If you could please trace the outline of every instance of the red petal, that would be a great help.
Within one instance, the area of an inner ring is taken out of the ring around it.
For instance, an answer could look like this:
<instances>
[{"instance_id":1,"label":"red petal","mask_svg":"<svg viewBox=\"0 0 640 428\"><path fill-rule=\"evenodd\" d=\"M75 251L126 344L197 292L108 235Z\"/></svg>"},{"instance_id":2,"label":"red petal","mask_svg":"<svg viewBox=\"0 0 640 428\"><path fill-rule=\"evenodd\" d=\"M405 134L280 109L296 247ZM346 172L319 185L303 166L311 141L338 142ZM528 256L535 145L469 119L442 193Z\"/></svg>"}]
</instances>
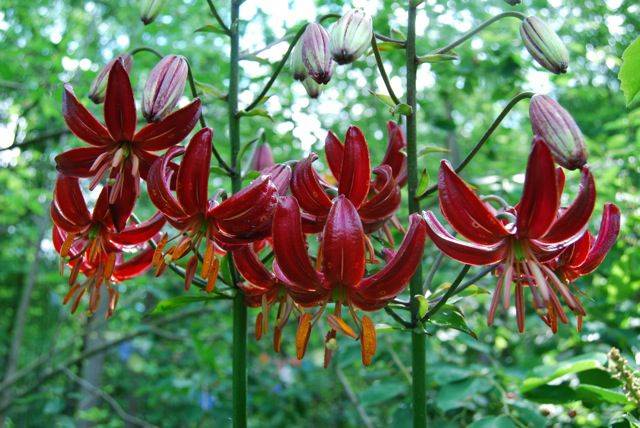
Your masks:
<instances>
[{"instance_id":1,"label":"red petal","mask_svg":"<svg viewBox=\"0 0 640 428\"><path fill-rule=\"evenodd\" d=\"M154 237L163 227L166 221L162 213L158 212L148 220L139 224L130 225L121 232L111 235L110 240L115 243L121 245L137 245L145 242Z\"/></svg>"},{"instance_id":2,"label":"red petal","mask_svg":"<svg viewBox=\"0 0 640 428\"><path fill-rule=\"evenodd\" d=\"M181 147L173 147L167 151L165 155L155 160L149 171L147 181L147 188L149 196L153 204L162 212L173 219L180 219L186 217L187 215L180 204L173 195L170 188L170 184L172 173L168 166L172 158L182 154L185 149Z\"/></svg>"},{"instance_id":3,"label":"red petal","mask_svg":"<svg viewBox=\"0 0 640 428\"><path fill-rule=\"evenodd\" d=\"M80 148L74 148L60 154L55 158L56 164L56 169L62 173L69 176L86 178L94 175L95 171L90 171L91 168L98 156L105 152L105 149L100 147L82 147Z\"/></svg>"},{"instance_id":4,"label":"red petal","mask_svg":"<svg viewBox=\"0 0 640 428\"><path fill-rule=\"evenodd\" d=\"M87 229L87 225L78 225L72 222L63 215L60 210L54 202L50 206L50 214L55 227L60 229L66 232L73 233L78 233Z\"/></svg>"},{"instance_id":5,"label":"red petal","mask_svg":"<svg viewBox=\"0 0 640 428\"><path fill-rule=\"evenodd\" d=\"M382 165L375 168L373 172L377 175L376 186L379 190L376 194L362 204L358 212L364 221L377 221L384 220L391 216L399 208L401 201L400 189L393 177L392 168L388 165Z\"/></svg>"},{"instance_id":6,"label":"red petal","mask_svg":"<svg viewBox=\"0 0 640 428\"><path fill-rule=\"evenodd\" d=\"M233 260L236 267L242 276L250 283L261 288L266 289L272 288L275 285L276 281L275 275L266 268L250 245L243 245L232 251Z\"/></svg>"},{"instance_id":7,"label":"red petal","mask_svg":"<svg viewBox=\"0 0 640 428\"><path fill-rule=\"evenodd\" d=\"M402 152L406 146L406 140L401 127L395 121L389 121L387 124L388 140L387 149L381 165L389 165L392 169L394 177L400 186L405 184L407 177L407 165L406 154Z\"/></svg>"},{"instance_id":8,"label":"red petal","mask_svg":"<svg viewBox=\"0 0 640 428\"><path fill-rule=\"evenodd\" d=\"M320 183L317 175L311 164L317 159L316 153L311 153L307 158L297 163L293 171L291 182L291 191L299 203L304 212L317 216L323 216L327 214L331 207L331 200Z\"/></svg>"},{"instance_id":9,"label":"red petal","mask_svg":"<svg viewBox=\"0 0 640 428\"><path fill-rule=\"evenodd\" d=\"M57 178L54 193L54 202L60 214L70 223L76 226L84 227L90 223L91 217L85 202L79 183L78 179L59 174Z\"/></svg>"},{"instance_id":10,"label":"red petal","mask_svg":"<svg viewBox=\"0 0 640 428\"><path fill-rule=\"evenodd\" d=\"M94 146L103 146L111 144L113 141L107 129L97 120L93 114L82 105L75 96L71 85L65 84L63 92L63 100L62 111L65 122L72 133L82 140Z\"/></svg>"},{"instance_id":11,"label":"red petal","mask_svg":"<svg viewBox=\"0 0 640 428\"><path fill-rule=\"evenodd\" d=\"M185 211L191 214L196 213L205 213L207 206L208 184L212 147L212 143L213 131L209 128L204 128L197 132L193 137L187 147L178 172L176 194Z\"/></svg>"},{"instance_id":12,"label":"red petal","mask_svg":"<svg viewBox=\"0 0 640 428\"><path fill-rule=\"evenodd\" d=\"M587 225L595 206L596 192L595 182L589 169L585 166L582 170L582 177L578 194L574 201L568 208L564 210L541 240L545 242L562 242L573 237L577 234L582 233Z\"/></svg>"},{"instance_id":13,"label":"red petal","mask_svg":"<svg viewBox=\"0 0 640 428\"><path fill-rule=\"evenodd\" d=\"M518 237L538 238L544 235L549 229L555 219L559 204L556 175L555 168L551 154L545 143L540 139L536 137L528 161L523 192L518 211L516 224Z\"/></svg>"},{"instance_id":14,"label":"red petal","mask_svg":"<svg viewBox=\"0 0 640 428\"><path fill-rule=\"evenodd\" d=\"M128 74L120 61L116 61L110 70L107 86L104 107L104 115L107 128L113 140L117 142L132 141L136 127L137 119L134 98L132 89Z\"/></svg>"},{"instance_id":15,"label":"red petal","mask_svg":"<svg viewBox=\"0 0 640 428\"><path fill-rule=\"evenodd\" d=\"M109 211L110 211L114 226L118 232L119 231L123 230L133 210L138 195L137 190L139 187L139 178L133 175L131 162L127 160L124 167L120 173L123 174L123 183L121 191L118 197L114 203L109 205ZM111 179L115 177L116 170L113 170ZM111 192L111 186L109 185L109 192Z\"/></svg>"},{"instance_id":16,"label":"red petal","mask_svg":"<svg viewBox=\"0 0 640 428\"><path fill-rule=\"evenodd\" d=\"M440 223L431 211L424 212L427 228L427 232L434 243L440 250L448 256L463 263L473 265L488 265L496 263L504 258L505 248L505 243L501 241L493 245L482 245L469 243L455 239Z\"/></svg>"},{"instance_id":17,"label":"red petal","mask_svg":"<svg viewBox=\"0 0 640 428\"><path fill-rule=\"evenodd\" d=\"M359 283L365 273L365 237L359 215L352 203L341 194L334 201L325 225L322 237L322 269L326 279L332 288L344 286L349 288Z\"/></svg>"},{"instance_id":18,"label":"red petal","mask_svg":"<svg viewBox=\"0 0 640 428\"><path fill-rule=\"evenodd\" d=\"M315 270L308 257L305 239L302 229L299 205L294 197L283 197L277 205L273 220L273 248L278 265L288 280L301 287L316 287L320 285L320 276Z\"/></svg>"},{"instance_id":19,"label":"red petal","mask_svg":"<svg viewBox=\"0 0 640 428\"><path fill-rule=\"evenodd\" d=\"M280 195L285 195L289 189L292 173L291 169L288 165L282 164L277 164L269 167L263 168L262 173L263 174L269 177L269 178L277 188Z\"/></svg>"},{"instance_id":20,"label":"red petal","mask_svg":"<svg viewBox=\"0 0 640 428\"><path fill-rule=\"evenodd\" d=\"M455 172L447 161L443 159L440 169L438 183L440 208L444 216L454 229L471 241L481 244L489 245L494 244L510 234L502 224L479 198Z\"/></svg>"},{"instance_id":21,"label":"red petal","mask_svg":"<svg viewBox=\"0 0 640 428\"><path fill-rule=\"evenodd\" d=\"M598 235L585 260L577 269L581 275L586 275L596 269L602 262L615 243L620 229L620 211L616 205L611 203L607 203L604 208Z\"/></svg>"},{"instance_id":22,"label":"red petal","mask_svg":"<svg viewBox=\"0 0 640 428\"><path fill-rule=\"evenodd\" d=\"M387 264L383 269L371 276L364 279L358 287L356 292L366 299L391 299L401 292L406 286L418 266L421 262L426 238L426 228L425 221L417 213L410 216L410 226L397 253Z\"/></svg>"},{"instance_id":23,"label":"red petal","mask_svg":"<svg viewBox=\"0 0 640 428\"><path fill-rule=\"evenodd\" d=\"M345 142L345 146L338 191L348 197L357 209L367 197L369 190L371 171L368 147L364 136L359 128L352 126L347 131Z\"/></svg>"},{"instance_id":24,"label":"red petal","mask_svg":"<svg viewBox=\"0 0 640 428\"><path fill-rule=\"evenodd\" d=\"M326 160L333 175L339 182L340 179L340 173L341 171L344 153L344 146L336 135L331 131L329 131L325 140L325 144L324 148Z\"/></svg>"},{"instance_id":25,"label":"red petal","mask_svg":"<svg viewBox=\"0 0 640 428\"><path fill-rule=\"evenodd\" d=\"M196 124L201 114L201 101L197 98L188 105L174 112L158 122L148 124L135 134L134 141L139 148L148 151L153 151L164 150L181 142L189 134Z\"/></svg>"},{"instance_id":26,"label":"red petal","mask_svg":"<svg viewBox=\"0 0 640 428\"><path fill-rule=\"evenodd\" d=\"M116 264L112 277L119 281L123 281L140 275L150 268L153 259L154 249L149 247L144 250L125 262Z\"/></svg>"}]
</instances>

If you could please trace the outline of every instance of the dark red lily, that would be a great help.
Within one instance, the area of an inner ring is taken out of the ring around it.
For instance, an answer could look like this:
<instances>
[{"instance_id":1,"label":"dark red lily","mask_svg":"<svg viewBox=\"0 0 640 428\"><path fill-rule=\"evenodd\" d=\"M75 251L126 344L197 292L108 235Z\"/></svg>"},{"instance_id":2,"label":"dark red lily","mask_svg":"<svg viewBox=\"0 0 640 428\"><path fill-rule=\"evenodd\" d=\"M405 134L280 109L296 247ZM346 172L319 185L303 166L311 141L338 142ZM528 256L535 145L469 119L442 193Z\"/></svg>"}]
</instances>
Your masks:
<instances>
[{"instance_id":1,"label":"dark red lily","mask_svg":"<svg viewBox=\"0 0 640 428\"><path fill-rule=\"evenodd\" d=\"M560 210L560 198L564 184L564 176L560 168L556 170L549 149L541 139L535 139L527 166L522 199L518 205L497 210L486 203L456 174L447 161L442 161L438 183L440 207L444 216L453 228L470 242L461 241L453 237L440 223L431 211L425 213L428 233L436 246L448 256L466 264L477 265L497 265L496 272L500 275L487 318L490 326L493 322L501 295L505 308L509 308L512 285L514 287L518 328L520 332L524 331L524 287L529 287L532 294L534 306L539 315L556 332L558 316L563 323L569 322L555 293L560 294L568 307L579 317L584 316L584 310L568 289L543 263L554 258L582 236L594 208L596 193L594 180L587 166L583 167L579 193L573 203L565 209Z\"/></svg>"},{"instance_id":2,"label":"dark red lily","mask_svg":"<svg viewBox=\"0 0 640 428\"><path fill-rule=\"evenodd\" d=\"M217 272L218 259L215 254L221 252L219 245L228 246L250 243L266 238L271 234L271 221L276 204L279 186L289 181L290 169L286 167L273 172L273 175L262 175L241 191L219 203L217 193L212 199L208 199L208 185L212 147L213 130L204 128L194 135L187 147L173 147L154 162L149 172L148 183L148 192L152 201L174 227L180 231L181 240L175 245L165 251L166 238L159 245L156 261L159 272L166 266L167 256L171 260L177 260L190 252L194 253L187 265L187 281L185 285L188 287L198 264L197 251L203 241L206 248L203 263L202 276L210 281L211 288ZM171 189L171 183L174 178L174 170L168 166L172 159L180 155L184 155L175 175L175 197Z\"/></svg>"},{"instance_id":3,"label":"dark red lily","mask_svg":"<svg viewBox=\"0 0 640 428\"><path fill-rule=\"evenodd\" d=\"M358 318L356 309L372 311L382 308L405 288L421 259L426 238L426 227L423 219L417 214L411 216L409 229L397 253L391 257L382 269L366 277L366 239L364 229L354 203L346 195L340 195L334 199L321 236L321 240L315 268L308 255L300 210L297 200L292 197L282 197L276 209L273 222L273 246L276 262L274 269L275 275L296 303L303 307L321 306L314 316L306 312L301 316L296 340L298 357L303 358L311 327L317 320L329 301L335 301L335 313L327 317L332 328L327 337L327 343L339 331L355 339L360 339L363 350L363 364L368 365L375 350L375 330L368 317ZM341 309L344 304L348 307L353 318L360 330L359 335L342 319Z\"/></svg>"},{"instance_id":4,"label":"dark red lily","mask_svg":"<svg viewBox=\"0 0 640 428\"><path fill-rule=\"evenodd\" d=\"M117 232L108 212L108 194L104 187L92 211L88 210L77 178L59 175L56 182L53 201L51 205L51 215L54 223L53 234L54 246L59 253L62 261L68 263L72 268L69 283L71 287L65 299L65 303L75 296L72 312L76 309L82 296L88 291L90 297L89 310L93 313L97 309L102 285L106 287L109 297L108 317L112 314L118 299L118 293L110 284L136 276L142 273L150 266L152 251L146 243L158 233L165 223L164 215L157 213L147 221L137 225L131 225ZM124 260L123 249L136 249L141 251L129 260ZM86 281L79 283L77 279L80 271L87 277Z\"/></svg>"},{"instance_id":5,"label":"dark red lily","mask_svg":"<svg viewBox=\"0 0 640 428\"><path fill-rule=\"evenodd\" d=\"M397 180L406 180L406 164L402 150L404 146L404 138L402 132L398 126L390 122L389 129L389 144L385 158L382 164L372 170L376 177L372 182L368 145L359 127L352 126L347 130L344 146L333 133L329 132L325 141L325 151L330 169L338 185L336 189L332 189L330 185L320 179L311 164L318 158L314 152L295 166L291 182L291 191L298 201L302 210L306 232L317 232L321 230L332 206L332 199L334 194L343 195L349 199L357 210L366 232L369 233L382 227L398 209L401 201L400 188Z\"/></svg>"},{"instance_id":6,"label":"dark red lily","mask_svg":"<svg viewBox=\"0 0 640 428\"><path fill-rule=\"evenodd\" d=\"M56 156L57 169L64 174L75 177L93 177L89 187L93 189L108 174L109 208L117 231L123 229L132 211L139 192L139 177L146 179L149 168L157 157L154 152L161 151L178 144L191 132L201 113L200 100L196 99L185 107L169 115L159 122L149 124L136 132L137 117L133 93L128 74L120 61L115 61L109 73L104 105L104 117L106 126L102 124L78 101L70 85L65 85L63 95L63 115L69 129L79 138L92 146L72 149Z\"/></svg>"}]
</instances>

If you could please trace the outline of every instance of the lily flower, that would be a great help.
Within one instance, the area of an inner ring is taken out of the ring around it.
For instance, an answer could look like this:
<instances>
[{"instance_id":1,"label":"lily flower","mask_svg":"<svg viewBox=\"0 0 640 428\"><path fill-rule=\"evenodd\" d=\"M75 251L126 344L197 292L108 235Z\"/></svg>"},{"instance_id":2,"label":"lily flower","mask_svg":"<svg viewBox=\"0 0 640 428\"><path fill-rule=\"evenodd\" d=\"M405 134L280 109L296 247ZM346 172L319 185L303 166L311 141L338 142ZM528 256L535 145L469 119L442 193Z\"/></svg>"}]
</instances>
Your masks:
<instances>
[{"instance_id":1,"label":"lily flower","mask_svg":"<svg viewBox=\"0 0 640 428\"><path fill-rule=\"evenodd\" d=\"M218 273L219 259L216 255L223 252L221 246L229 246L250 243L266 238L271 234L271 221L277 201L279 185L289 181L290 170L285 168L274 173L274 181L267 175L262 175L241 191L221 202L217 201L218 193L209 200L208 191L213 131L209 128L204 128L194 135L187 147L173 147L154 162L149 171L148 188L150 199L180 233L172 239L181 238L176 244L165 250L169 241L166 236L159 243L154 261L158 274L162 273L169 262L180 259L190 252L194 254L187 263L185 288L189 287L198 265L198 250L202 242L206 248L203 259L202 277L208 280L207 292L212 290ZM180 155L184 155L176 173L169 166L172 159ZM175 197L172 191L172 184L175 179Z\"/></svg>"},{"instance_id":2,"label":"lily flower","mask_svg":"<svg viewBox=\"0 0 640 428\"><path fill-rule=\"evenodd\" d=\"M389 145L383 163L374 169L375 180L371 181L371 169L368 145L364 136L358 127L352 126L347 130L344 146L334 133L329 132L325 141L325 152L329 167L338 185L336 190L319 178L311 164L318 158L314 152L295 166L291 182L291 191L298 201L302 210L306 232L319 232L324 225L332 205L332 198L336 195L343 195L350 200L358 212L366 233L370 233L384 226L386 221L390 219L400 206L401 199L400 188L397 180L406 180L406 161L401 150L405 146L402 131L395 125L389 125Z\"/></svg>"},{"instance_id":3,"label":"lily flower","mask_svg":"<svg viewBox=\"0 0 640 428\"><path fill-rule=\"evenodd\" d=\"M521 201L514 207L504 207L498 211L481 200L474 192L454 171L447 161L442 160L438 183L440 208L445 218L453 228L470 242L457 239L443 227L431 210L425 213L428 233L435 245L449 257L469 265L496 265L496 272L499 276L489 311L488 324L492 325L501 296L505 309L509 308L511 292L514 288L518 330L524 332L524 288L528 286L533 298L533 305L539 316L556 332L558 318L564 323L569 322L556 294L560 294L568 308L579 317L585 315L582 307L566 286L544 263L556 257L582 236L594 208L596 193L595 182L587 166L582 168L579 192L572 204L565 209L559 211L564 182L564 176L560 167L556 170L548 146L540 139L536 137L528 161Z\"/></svg>"},{"instance_id":4,"label":"lily flower","mask_svg":"<svg viewBox=\"0 0 640 428\"><path fill-rule=\"evenodd\" d=\"M76 177L92 177L89 188L93 190L104 177L108 175L107 187L109 208L115 226L118 231L123 229L133 209L136 199L140 192L139 185L140 178L146 179L149 168L157 156L154 152L162 151L179 143L191 132L201 113L200 100L196 99L185 107L174 112L160 121L146 125L136 133L137 116L133 93L129 77L121 61L115 61L111 67L108 79L104 104L104 113L105 125L101 123L78 101L70 85L65 85L63 95L63 115L68 128L79 138L92 146L72 149L56 156L57 169L66 175Z\"/></svg>"},{"instance_id":5,"label":"lily flower","mask_svg":"<svg viewBox=\"0 0 640 428\"><path fill-rule=\"evenodd\" d=\"M118 292L110 285L142 274L150 265L152 253L146 243L158 233L165 223L164 216L159 212L143 223L128 226L117 232L108 213L108 194L104 187L91 213L88 209L77 178L59 175L56 182L53 201L51 205L51 215L54 223L53 234L54 245L61 257L61 262L69 264L72 268L69 280L70 289L64 300L65 304L75 295L72 312L76 310L82 297L87 291L90 297L89 310L92 314L97 310L102 286L106 287L109 298L108 317L112 314L118 299ZM134 249L142 251L128 261L124 260L123 253L125 249ZM83 282L77 282L79 272L83 272L87 279Z\"/></svg>"},{"instance_id":6,"label":"lily flower","mask_svg":"<svg viewBox=\"0 0 640 428\"><path fill-rule=\"evenodd\" d=\"M388 259L386 266L366 277L366 240L363 225L355 205L346 195L339 195L334 199L322 234L315 267L308 256L306 242L302 226L302 218L297 200L292 197L281 197L274 215L272 239L276 266L273 271L294 301L303 308L320 305L320 309L314 315L303 311L300 317L296 341L297 355L300 360L304 355L312 326L317 322L329 301L335 302L335 311L326 318L332 327L326 339L325 355L327 364L334 347L336 331L361 341L362 363L368 366L375 351L375 329L369 317L365 315L360 319L355 310L374 311L381 308L403 291L421 260L426 238L426 228L424 220L417 214L411 215L409 229L397 253ZM358 328L359 334L343 320L341 314L343 305L348 307L353 320Z\"/></svg>"}]
</instances>

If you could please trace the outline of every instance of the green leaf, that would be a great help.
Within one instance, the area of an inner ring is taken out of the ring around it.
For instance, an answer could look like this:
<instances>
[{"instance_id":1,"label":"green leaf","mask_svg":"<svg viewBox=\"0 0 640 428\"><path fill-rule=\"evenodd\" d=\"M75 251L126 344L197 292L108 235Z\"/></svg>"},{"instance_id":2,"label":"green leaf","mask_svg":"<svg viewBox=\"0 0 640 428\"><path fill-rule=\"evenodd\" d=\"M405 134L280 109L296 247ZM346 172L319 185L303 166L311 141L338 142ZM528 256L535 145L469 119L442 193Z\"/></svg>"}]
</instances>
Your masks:
<instances>
[{"instance_id":1,"label":"green leaf","mask_svg":"<svg viewBox=\"0 0 640 428\"><path fill-rule=\"evenodd\" d=\"M385 382L377 382L372 385L359 394L360 401L363 406L370 406L383 403L407 392L407 388L405 384L401 383Z\"/></svg>"},{"instance_id":2,"label":"green leaf","mask_svg":"<svg viewBox=\"0 0 640 428\"><path fill-rule=\"evenodd\" d=\"M416 195L419 197L423 195L427 190L429 186L430 179L427 171L425 167L421 172L418 184L416 191Z\"/></svg>"},{"instance_id":3,"label":"green leaf","mask_svg":"<svg viewBox=\"0 0 640 428\"><path fill-rule=\"evenodd\" d=\"M427 313L429 308L429 304L428 301L425 296L421 295L416 295L415 298L417 300L418 304L418 312L419 318L423 318Z\"/></svg>"},{"instance_id":4,"label":"green leaf","mask_svg":"<svg viewBox=\"0 0 640 428\"><path fill-rule=\"evenodd\" d=\"M621 88L624 94L627 105L630 108L636 106L640 100L640 36L635 41L631 43L623 53L622 58L622 63L618 77L621 83Z\"/></svg>"},{"instance_id":5,"label":"green leaf","mask_svg":"<svg viewBox=\"0 0 640 428\"><path fill-rule=\"evenodd\" d=\"M469 428L515 428L516 425L511 418L505 415L499 416L492 416L483 418L474 422L467 427Z\"/></svg>"},{"instance_id":6,"label":"green leaf","mask_svg":"<svg viewBox=\"0 0 640 428\"><path fill-rule=\"evenodd\" d=\"M429 322L440 327L456 329L469 335L475 339L477 339L477 335L467 324L465 317L460 309L451 305L443 305L437 313L433 317L429 319Z\"/></svg>"},{"instance_id":7,"label":"green leaf","mask_svg":"<svg viewBox=\"0 0 640 428\"><path fill-rule=\"evenodd\" d=\"M437 54L425 55L418 58L418 62L421 64L426 63L436 63L455 60L459 58L457 54L451 53L445 54Z\"/></svg>"},{"instance_id":8,"label":"green leaf","mask_svg":"<svg viewBox=\"0 0 640 428\"><path fill-rule=\"evenodd\" d=\"M255 108L247 112L248 111L242 111L237 114L240 116L244 116L251 117L258 116L268 118L269 120L273 122L273 119L269 113L264 109L259 108Z\"/></svg>"},{"instance_id":9,"label":"green leaf","mask_svg":"<svg viewBox=\"0 0 640 428\"><path fill-rule=\"evenodd\" d=\"M251 181L255 179L261 175L260 172L256 171L249 171L244 175L243 180L247 181Z\"/></svg>"},{"instance_id":10,"label":"green leaf","mask_svg":"<svg viewBox=\"0 0 640 428\"><path fill-rule=\"evenodd\" d=\"M391 42L378 42L377 45L378 49L380 52L384 52L398 50L402 50L405 48L399 44Z\"/></svg>"},{"instance_id":11,"label":"green leaf","mask_svg":"<svg viewBox=\"0 0 640 428\"><path fill-rule=\"evenodd\" d=\"M401 115L408 116L412 114L412 107L407 104L403 103L397 105L390 109L391 114L393 115L397 114Z\"/></svg>"},{"instance_id":12,"label":"green leaf","mask_svg":"<svg viewBox=\"0 0 640 428\"><path fill-rule=\"evenodd\" d=\"M380 101L387 106L391 108L395 108L396 104L395 103L389 95L374 92L370 90L368 91L373 95Z\"/></svg>"},{"instance_id":13,"label":"green leaf","mask_svg":"<svg viewBox=\"0 0 640 428\"><path fill-rule=\"evenodd\" d=\"M162 314L193 303L200 302L219 300L223 299L223 296L213 295L204 295L198 296L186 295L182 295L160 301L153 310L150 314L155 315Z\"/></svg>"},{"instance_id":14,"label":"green leaf","mask_svg":"<svg viewBox=\"0 0 640 428\"><path fill-rule=\"evenodd\" d=\"M600 387L600 386L586 384L577 385L576 391L581 400L589 402L619 404L626 404L628 400L624 393Z\"/></svg>"},{"instance_id":15,"label":"green leaf","mask_svg":"<svg viewBox=\"0 0 640 428\"><path fill-rule=\"evenodd\" d=\"M227 34L222 28L215 24L207 24L195 30L194 32L198 32L213 33L225 35Z\"/></svg>"},{"instance_id":16,"label":"green leaf","mask_svg":"<svg viewBox=\"0 0 640 428\"><path fill-rule=\"evenodd\" d=\"M226 98L226 94L222 91L210 84L199 81L195 81L196 85L203 94L211 96L215 98L224 100Z\"/></svg>"},{"instance_id":17,"label":"green leaf","mask_svg":"<svg viewBox=\"0 0 640 428\"><path fill-rule=\"evenodd\" d=\"M249 141L242 146L238 154L238 159L243 159L243 158L245 154L250 148L254 146L257 141L261 139L264 132L265 131L261 128L259 132L259 136Z\"/></svg>"},{"instance_id":18,"label":"green leaf","mask_svg":"<svg viewBox=\"0 0 640 428\"><path fill-rule=\"evenodd\" d=\"M606 355L602 353L594 353L575 357L554 365L546 365L537 367L532 371L537 375L525 379L520 390L523 393L530 391L540 386L545 385L552 381L568 374L576 374L587 370L603 368L606 363L607 359Z\"/></svg>"},{"instance_id":19,"label":"green leaf","mask_svg":"<svg viewBox=\"0 0 640 428\"><path fill-rule=\"evenodd\" d=\"M493 387L491 380L486 377L471 378L444 386L439 390L435 399L436 406L444 412L454 409L464 407L470 407L473 399L490 391Z\"/></svg>"},{"instance_id":20,"label":"green leaf","mask_svg":"<svg viewBox=\"0 0 640 428\"><path fill-rule=\"evenodd\" d=\"M418 153L418 157L421 157L427 155L431 153L448 153L449 149L441 147L435 146L426 146L422 148L421 148Z\"/></svg>"},{"instance_id":21,"label":"green leaf","mask_svg":"<svg viewBox=\"0 0 640 428\"><path fill-rule=\"evenodd\" d=\"M215 166L213 166L210 167L210 171L214 173L219 175L228 176L228 175L227 171L222 168L223 167L213 165Z\"/></svg>"}]
</instances>

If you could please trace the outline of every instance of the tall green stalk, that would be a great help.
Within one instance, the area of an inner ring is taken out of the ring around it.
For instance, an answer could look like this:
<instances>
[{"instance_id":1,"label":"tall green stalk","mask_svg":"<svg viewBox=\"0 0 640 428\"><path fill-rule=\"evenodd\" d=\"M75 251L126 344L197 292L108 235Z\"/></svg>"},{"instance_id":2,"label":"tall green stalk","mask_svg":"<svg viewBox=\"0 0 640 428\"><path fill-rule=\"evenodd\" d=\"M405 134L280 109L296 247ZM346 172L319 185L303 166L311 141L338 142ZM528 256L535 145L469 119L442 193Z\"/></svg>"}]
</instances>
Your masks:
<instances>
[{"instance_id":1,"label":"tall green stalk","mask_svg":"<svg viewBox=\"0 0 640 428\"><path fill-rule=\"evenodd\" d=\"M234 298L233 305L233 343L232 360L233 380L232 384L233 394L233 427L238 428L247 427L247 310L242 293L237 293ZM240 149L240 143L238 105L239 73L239 14L240 0L231 0L230 45L230 67L228 97L228 106L229 134L231 154L230 163L232 171L231 177L233 194L241 189L242 179L238 162L238 156ZM229 256L230 267L233 283L237 285L238 275Z\"/></svg>"},{"instance_id":2,"label":"tall green stalk","mask_svg":"<svg viewBox=\"0 0 640 428\"><path fill-rule=\"evenodd\" d=\"M410 213L418 212L420 208L420 202L417 196L418 178L417 156L416 85L416 70L418 65L416 55L416 4L411 0L409 3L407 37L405 50L406 54L406 102L412 109L411 114L407 116L406 125L408 178L408 207ZM412 398L413 424L414 428L423 428L427 426L426 403L426 343L424 334L413 332L412 337ZM417 303L413 296L423 293L422 269L420 264L410 282L410 290L412 298L412 317L414 326L418 319Z\"/></svg>"}]
</instances>

